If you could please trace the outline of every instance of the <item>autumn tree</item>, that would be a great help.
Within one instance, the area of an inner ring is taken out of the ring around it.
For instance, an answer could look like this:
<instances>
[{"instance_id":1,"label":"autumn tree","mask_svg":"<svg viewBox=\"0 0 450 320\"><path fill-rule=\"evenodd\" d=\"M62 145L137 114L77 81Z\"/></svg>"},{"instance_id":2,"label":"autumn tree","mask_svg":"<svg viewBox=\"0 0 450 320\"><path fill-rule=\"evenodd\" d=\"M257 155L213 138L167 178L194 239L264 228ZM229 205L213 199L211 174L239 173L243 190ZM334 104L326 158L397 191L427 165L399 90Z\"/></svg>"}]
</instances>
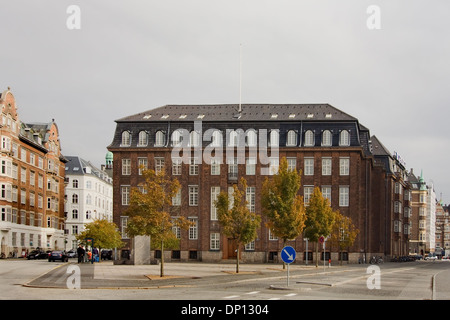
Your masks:
<instances>
[{"instance_id":1,"label":"autumn tree","mask_svg":"<svg viewBox=\"0 0 450 320\"><path fill-rule=\"evenodd\" d=\"M123 246L120 233L117 228L116 224L105 219L97 219L92 222L85 225L85 229L75 237L78 241L84 243L85 239L90 238L94 239L94 245L100 249L105 248L119 248Z\"/></svg>"},{"instance_id":2,"label":"autumn tree","mask_svg":"<svg viewBox=\"0 0 450 320\"><path fill-rule=\"evenodd\" d=\"M141 235L150 236L152 240L160 245L161 254L160 277L164 277L164 251L165 243L176 241L176 236L172 228L176 226L186 230L190 226L187 219L180 215L180 206L173 206L173 199L177 194L180 188L180 184L178 180L167 175L164 169L156 172L154 170L141 168L142 172L143 181L138 188L132 188L130 196L129 206L125 213L129 218L127 226L127 233L131 236L136 236Z\"/></svg>"},{"instance_id":3,"label":"autumn tree","mask_svg":"<svg viewBox=\"0 0 450 320\"><path fill-rule=\"evenodd\" d=\"M262 187L261 197L263 214L268 218L267 226L275 236L283 240L283 247L288 240L297 238L302 232L305 226L305 208L303 203L303 199L298 193L301 186L301 176L299 171L288 169L288 164L286 158L282 157L278 171L270 180L267 176Z\"/></svg>"},{"instance_id":4,"label":"autumn tree","mask_svg":"<svg viewBox=\"0 0 450 320\"><path fill-rule=\"evenodd\" d=\"M334 222L330 239L331 244L337 246L338 250L340 264L342 265L342 260L341 251L348 247L352 246L358 234L359 234L359 230L354 226L350 217L344 215L337 211L335 217L335 222Z\"/></svg>"},{"instance_id":5,"label":"autumn tree","mask_svg":"<svg viewBox=\"0 0 450 320\"><path fill-rule=\"evenodd\" d=\"M310 198L308 204L306 208L306 226L304 234L310 241L316 242L316 267L318 267L318 241L321 236L325 238L331 234L333 225L335 220L335 212L331 209L330 203L328 199L324 198L319 188L315 186L313 193Z\"/></svg>"},{"instance_id":6,"label":"autumn tree","mask_svg":"<svg viewBox=\"0 0 450 320\"><path fill-rule=\"evenodd\" d=\"M218 220L222 228L223 233L232 239L236 241L237 247L236 269L236 273L239 273L239 265L240 247L256 239L257 235L257 229L259 228L261 221L261 217L255 213L250 211L248 201L246 200L247 182L244 178L241 178L239 186L235 185L233 186L234 190L231 199L227 192L221 192L214 203L217 209Z\"/></svg>"}]
</instances>

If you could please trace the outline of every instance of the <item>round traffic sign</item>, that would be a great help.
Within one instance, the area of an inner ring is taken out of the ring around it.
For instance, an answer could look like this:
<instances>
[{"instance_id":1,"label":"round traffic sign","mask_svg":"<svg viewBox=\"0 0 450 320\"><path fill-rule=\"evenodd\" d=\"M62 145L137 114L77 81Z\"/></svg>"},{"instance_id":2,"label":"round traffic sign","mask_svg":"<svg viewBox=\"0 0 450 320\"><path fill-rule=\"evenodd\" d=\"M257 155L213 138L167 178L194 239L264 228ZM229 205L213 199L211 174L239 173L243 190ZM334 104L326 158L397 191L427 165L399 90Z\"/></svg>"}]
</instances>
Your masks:
<instances>
[{"instance_id":1,"label":"round traffic sign","mask_svg":"<svg viewBox=\"0 0 450 320\"><path fill-rule=\"evenodd\" d=\"M319 238L319 242L322 243L324 243L324 239L325 240L323 236L320 236Z\"/></svg>"},{"instance_id":2,"label":"round traffic sign","mask_svg":"<svg viewBox=\"0 0 450 320\"><path fill-rule=\"evenodd\" d=\"M286 246L282 249L281 253L281 257L282 261L288 264L292 263L295 259L296 257L296 253L294 248L290 246Z\"/></svg>"}]
</instances>

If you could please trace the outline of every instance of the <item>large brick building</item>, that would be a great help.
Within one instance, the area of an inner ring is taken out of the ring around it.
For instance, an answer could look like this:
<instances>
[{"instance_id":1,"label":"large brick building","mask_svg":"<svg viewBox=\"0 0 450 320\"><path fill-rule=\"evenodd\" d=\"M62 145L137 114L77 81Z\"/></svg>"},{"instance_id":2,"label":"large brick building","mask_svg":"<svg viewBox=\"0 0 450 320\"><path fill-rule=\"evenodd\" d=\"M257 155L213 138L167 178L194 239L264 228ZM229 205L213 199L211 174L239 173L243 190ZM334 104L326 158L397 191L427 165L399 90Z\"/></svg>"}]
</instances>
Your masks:
<instances>
[{"instance_id":1,"label":"large brick building","mask_svg":"<svg viewBox=\"0 0 450 320\"><path fill-rule=\"evenodd\" d=\"M0 127L0 136L1 140L0 153L1 168L0 175L0 207L1 213L0 228L1 254L7 257L11 255L22 255L22 253L39 247L43 249L64 249L65 245L64 230L64 190L65 158L62 156L57 125L54 121L47 123L24 123L19 120L15 98L9 88L0 95L1 120Z\"/></svg>"},{"instance_id":2,"label":"large brick building","mask_svg":"<svg viewBox=\"0 0 450 320\"><path fill-rule=\"evenodd\" d=\"M127 207L131 188L136 187L140 181L139 165L158 170L163 167L180 181L182 189L174 204L180 206L182 214L195 224L188 230L177 231L181 240L179 250L173 250L167 258L181 260L217 261L235 257L235 244L221 232L213 202L220 191L228 191L243 176L248 182L246 193L250 210L261 213L260 191L264 179L276 170L280 157L286 157L290 167L302 171L301 192L306 205L314 187L320 187L325 197L329 198L333 208L350 217L360 232L354 245L343 256L353 261L373 255L389 256L407 254L408 224L408 219L403 213L403 208L408 207L408 186L403 176L404 167L399 160L388 152L357 119L327 104L255 104L229 105L168 105L116 120L117 125L113 140L108 148L114 155L113 168L114 220L121 228L123 236L127 238L125 227L128 218L123 213ZM246 245L241 257L245 261L265 262L276 261L283 242L274 238L266 227L263 218L257 239ZM301 236L289 243L299 252L297 263L305 258L306 244ZM330 258L336 259L338 254L333 251ZM128 241L126 249L132 249Z\"/></svg>"}]
</instances>

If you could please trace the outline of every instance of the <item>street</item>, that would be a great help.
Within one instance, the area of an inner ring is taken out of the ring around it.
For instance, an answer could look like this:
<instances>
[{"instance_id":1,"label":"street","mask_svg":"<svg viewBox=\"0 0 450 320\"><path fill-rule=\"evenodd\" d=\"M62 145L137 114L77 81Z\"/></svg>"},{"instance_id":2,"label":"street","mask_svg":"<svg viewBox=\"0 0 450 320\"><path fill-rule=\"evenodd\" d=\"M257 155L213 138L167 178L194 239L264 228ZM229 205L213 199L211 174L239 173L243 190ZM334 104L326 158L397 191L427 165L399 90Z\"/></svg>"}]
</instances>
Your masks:
<instances>
[{"instance_id":1,"label":"street","mask_svg":"<svg viewBox=\"0 0 450 320\"><path fill-rule=\"evenodd\" d=\"M349 265L325 267L290 265L289 286L287 284L287 274L281 265L241 265L241 274L233 274L234 264L170 263L165 264L167 277L163 279L145 277L145 274L158 274L159 266L113 266L111 262L78 265L72 261L66 264L58 262L51 263L45 260L30 261L19 259L15 260L0 260L0 300L66 300L115 300L119 299L148 300L222 300L230 301L249 300L310 300L314 299L329 300L445 300L450 299L450 261L423 261L399 263L386 263L379 265ZM76 274L69 271L79 267L81 286L72 290L68 279Z\"/></svg>"}]
</instances>

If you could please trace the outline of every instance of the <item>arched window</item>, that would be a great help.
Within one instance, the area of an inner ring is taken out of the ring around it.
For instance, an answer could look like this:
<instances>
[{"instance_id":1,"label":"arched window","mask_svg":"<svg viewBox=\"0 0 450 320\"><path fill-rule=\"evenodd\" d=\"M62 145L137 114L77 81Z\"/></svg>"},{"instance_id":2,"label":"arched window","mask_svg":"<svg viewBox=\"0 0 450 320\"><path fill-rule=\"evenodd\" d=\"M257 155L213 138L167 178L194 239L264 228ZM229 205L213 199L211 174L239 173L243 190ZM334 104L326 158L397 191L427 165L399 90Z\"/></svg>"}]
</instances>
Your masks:
<instances>
[{"instance_id":1,"label":"arched window","mask_svg":"<svg viewBox=\"0 0 450 320\"><path fill-rule=\"evenodd\" d=\"M287 138L286 145L289 146L296 146L297 144L297 135L295 131L293 130L289 130L287 134Z\"/></svg>"},{"instance_id":2,"label":"arched window","mask_svg":"<svg viewBox=\"0 0 450 320\"><path fill-rule=\"evenodd\" d=\"M314 146L314 133L310 130L309 130L305 132L305 139L304 146Z\"/></svg>"},{"instance_id":3,"label":"arched window","mask_svg":"<svg viewBox=\"0 0 450 320\"><path fill-rule=\"evenodd\" d=\"M279 134L278 130L271 130L270 135L270 147L279 146Z\"/></svg>"},{"instance_id":4,"label":"arched window","mask_svg":"<svg viewBox=\"0 0 450 320\"><path fill-rule=\"evenodd\" d=\"M141 146L147 146L148 142L148 135L146 131L140 131L139 134L139 138L138 145Z\"/></svg>"},{"instance_id":5,"label":"arched window","mask_svg":"<svg viewBox=\"0 0 450 320\"><path fill-rule=\"evenodd\" d=\"M247 146L252 147L256 147L257 145L257 135L254 129L249 129L246 134L247 136Z\"/></svg>"},{"instance_id":6,"label":"arched window","mask_svg":"<svg viewBox=\"0 0 450 320\"><path fill-rule=\"evenodd\" d=\"M332 136L331 131L328 130L324 130L322 134L322 146L331 146L332 144Z\"/></svg>"},{"instance_id":7,"label":"arched window","mask_svg":"<svg viewBox=\"0 0 450 320\"><path fill-rule=\"evenodd\" d=\"M74 179L72 183L72 187L74 188L78 188L78 180L76 179Z\"/></svg>"},{"instance_id":8,"label":"arched window","mask_svg":"<svg viewBox=\"0 0 450 320\"><path fill-rule=\"evenodd\" d=\"M200 145L200 136L198 132L194 131L190 132L190 146L195 147Z\"/></svg>"},{"instance_id":9,"label":"arched window","mask_svg":"<svg viewBox=\"0 0 450 320\"><path fill-rule=\"evenodd\" d=\"M212 134L212 146L216 147L221 146L222 146L222 135L220 131L219 130L215 130Z\"/></svg>"},{"instance_id":10,"label":"arched window","mask_svg":"<svg viewBox=\"0 0 450 320\"><path fill-rule=\"evenodd\" d=\"M175 146L181 146L182 140L182 135L180 131L179 130L175 130L172 134L172 145Z\"/></svg>"},{"instance_id":11,"label":"arched window","mask_svg":"<svg viewBox=\"0 0 450 320\"><path fill-rule=\"evenodd\" d=\"M349 146L350 144L350 135L349 131L345 130L343 130L340 132L339 145L342 146Z\"/></svg>"},{"instance_id":12,"label":"arched window","mask_svg":"<svg viewBox=\"0 0 450 320\"><path fill-rule=\"evenodd\" d=\"M235 147L233 146L238 146L238 134L235 130L231 130L233 131L230 131L229 140L228 146Z\"/></svg>"},{"instance_id":13,"label":"arched window","mask_svg":"<svg viewBox=\"0 0 450 320\"><path fill-rule=\"evenodd\" d=\"M73 204L77 204L78 202L78 195L77 194L73 194L72 197L72 202Z\"/></svg>"},{"instance_id":14,"label":"arched window","mask_svg":"<svg viewBox=\"0 0 450 320\"><path fill-rule=\"evenodd\" d=\"M165 135L163 131L158 131L156 132L155 141L155 146L159 147L164 146L165 142Z\"/></svg>"},{"instance_id":15,"label":"arched window","mask_svg":"<svg viewBox=\"0 0 450 320\"><path fill-rule=\"evenodd\" d=\"M129 131L123 131L122 134L122 140L121 145L124 146L130 146L131 144L131 135Z\"/></svg>"}]
</instances>

